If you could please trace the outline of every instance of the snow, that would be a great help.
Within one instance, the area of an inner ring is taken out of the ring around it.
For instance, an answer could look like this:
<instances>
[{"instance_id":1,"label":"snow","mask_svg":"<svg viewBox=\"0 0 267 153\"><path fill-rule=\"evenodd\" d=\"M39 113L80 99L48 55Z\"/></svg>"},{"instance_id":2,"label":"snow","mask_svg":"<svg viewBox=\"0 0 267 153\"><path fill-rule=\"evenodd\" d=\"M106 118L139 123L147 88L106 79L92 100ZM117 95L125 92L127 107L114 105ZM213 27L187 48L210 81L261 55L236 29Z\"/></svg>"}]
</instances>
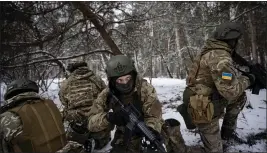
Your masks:
<instances>
[{"instance_id":1,"label":"snow","mask_svg":"<svg viewBox=\"0 0 267 153\"><path fill-rule=\"evenodd\" d=\"M181 131L184 139L187 145L191 146L202 145L199 134L194 133L189 131L186 127L183 119L181 115L176 110L177 106L182 103L182 96L184 89L186 85L184 80L164 78L152 78L152 84L155 88L157 92L159 100L163 103L163 119L174 118L181 122ZM246 138L250 134L262 132L266 129L266 89L260 91L259 95L253 95L250 91L246 91L248 99L246 107L249 101L253 109L245 107L239 115L237 123L237 132L241 138ZM257 143L251 147L247 145L238 145L230 146L228 152L266 152L266 140L257 140ZM54 100L58 107L62 110L62 107L58 97L58 93L60 84L64 79L57 79L53 80L48 80L51 84L47 92L39 93L44 96L49 97ZM1 93L0 98L2 98L3 90L4 86L1 85ZM104 150L110 148L109 144ZM220 121L220 127L222 122L222 118ZM112 131L112 135L114 135L114 131ZM106 79L103 80L107 83ZM146 77L145 79L149 81Z\"/></svg>"}]
</instances>

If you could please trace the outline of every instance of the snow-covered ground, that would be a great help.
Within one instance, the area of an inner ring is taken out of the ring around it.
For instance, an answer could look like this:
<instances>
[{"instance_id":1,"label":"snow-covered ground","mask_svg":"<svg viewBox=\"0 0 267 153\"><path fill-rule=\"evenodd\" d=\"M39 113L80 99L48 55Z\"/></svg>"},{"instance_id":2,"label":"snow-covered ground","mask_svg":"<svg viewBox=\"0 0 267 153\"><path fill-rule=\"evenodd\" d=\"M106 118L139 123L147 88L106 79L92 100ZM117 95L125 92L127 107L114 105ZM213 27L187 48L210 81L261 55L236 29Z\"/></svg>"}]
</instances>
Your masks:
<instances>
[{"instance_id":1,"label":"snow-covered ground","mask_svg":"<svg viewBox=\"0 0 267 153\"><path fill-rule=\"evenodd\" d=\"M191 146L202 145L202 143L198 134L193 133L186 129L184 121L179 112L176 111L177 106L182 103L182 96L185 86L185 80L174 79L164 78L152 78L152 84L156 89L159 99L163 104L163 119L174 118L181 122L181 130L183 137L185 140L187 145ZM246 91L248 99L246 107L250 101L250 105L254 108L252 109L245 107L238 117L237 129L238 135L245 140L248 135L257 133L262 132L266 129L266 90L261 90L259 95L253 95L250 91ZM234 146L230 146L228 152L267 152L266 145L266 140L258 140L256 144L252 146L244 145L246 144L240 145L235 144ZM43 96L47 96L53 99L59 108L62 108L60 102L58 98L58 93L60 85L57 83L63 80L54 80L51 84L48 92L42 93ZM220 125L222 124L222 120L220 120ZM1 94L4 92L1 90ZM148 81L150 79L146 78Z\"/></svg>"},{"instance_id":2,"label":"snow-covered ground","mask_svg":"<svg viewBox=\"0 0 267 153\"><path fill-rule=\"evenodd\" d=\"M192 146L202 144L199 134L191 133L186 127L183 119L179 112L176 111L177 106L182 103L182 96L185 86L185 80L174 79L160 78L156 78L152 80L152 84L156 89L160 101L163 102L163 119L171 118L175 118L181 122L181 131L187 145ZM250 91L246 91L248 99L246 106L250 103L253 109L251 109L244 107L243 111L239 114L237 126L237 132L241 138L246 139L249 134L253 134L257 133L262 132L266 129L266 90L261 90L259 95L253 95ZM247 145L240 145L230 146L228 151L231 152L265 152L267 151L266 146L267 148L266 140L257 141L257 144L250 147ZM220 127L222 122L222 118L220 121Z\"/></svg>"}]
</instances>

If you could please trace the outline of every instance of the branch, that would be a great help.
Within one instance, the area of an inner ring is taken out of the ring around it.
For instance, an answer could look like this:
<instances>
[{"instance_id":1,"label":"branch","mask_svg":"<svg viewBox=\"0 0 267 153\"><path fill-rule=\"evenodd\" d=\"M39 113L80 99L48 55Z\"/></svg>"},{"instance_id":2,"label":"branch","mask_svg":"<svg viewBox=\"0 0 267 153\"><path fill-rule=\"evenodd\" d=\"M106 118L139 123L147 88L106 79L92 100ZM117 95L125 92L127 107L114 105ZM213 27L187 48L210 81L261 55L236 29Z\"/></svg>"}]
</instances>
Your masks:
<instances>
[{"instance_id":1,"label":"branch","mask_svg":"<svg viewBox=\"0 0 267 153\"><path fill-rule=\"evenodd\" d=\"M79 9L80 13L81 11L83 15L93 23L95 27L101 35L102 36L104 40L110 48L113 53L116 54L122 54L118 47L115 43L111 38L105 29L100 23L96 14L94 14L83 2L79 2L78 1L74 2L71 2L71 3L75 8Z\"/></svg>"},{"instance_id":2,"label":"branch","mask_svg":"<svg viewBox=\"0 0 267 153\"><path fill-rule=\"evenodd\" d=\"M77 25L82 22L87 21L83 19L81 20L80 20L73 24L68 27L67 27L61 31L57 33L52 33L51 35L45 36L47 37L40 41L39 40L34 42L11 42L7 44L8 43L2 43L0 44L8 45L14 47L24 47L35 46L39 46L39 45L52 40L61 35L65 33L71 29L73 27Z\"/></svg>"},{"instance_id":3,"label":"branch","mask_svg":"<svg viewBox=\"0 0 267 153\"><path fill-rule=\"evenodd\" d=\"M259 5L257 6L256 6L253 8L249 10L245 11L234 18L235 19L230 20L230 22L232 22L236 20L245 14L254 10L258 8L259 7L261 6Z\"/></svg>"},{"instance_id":4,"label":"branch","mask_svg":"<svg viewBox=\"0 0 267 153\"><path fill-rule=\"evenodd\" d=\"M106 50L95 50L97 51L88 52L90 53L85 53L77 55L72 56L62 57L50 59L39 60L23 64L14 65L10 66L4 66L2 67L9 68L13 68L26 66L38 63L47 62L53 62L61 60L66 60L76 58L82 56L84 56L96 53L108 53L113 55L113 52Z\"/></svg>"},{"instance_id":5,"label":"branch","mask_svg":"<svg viewBox=\"0 0 267 153\"><path fill-rule=\"evenodd\" d=\"M65 3L64 3L62 4L57 7L53 8L49 10L45 10L41 12L34 12L36 13L28 12L22 12L29 15L45 15L54 11L61 8L65 5L67 4Z\"/></svg>"},{"instance_id":6,"label":"branch","mask_svg":"<svg viewBox=\"0 0 267 153\"><path fill-rule=\"evenodd\" d=\"M249 10L243 12L234 18L234 19L228 21L232 22L236 20L245 14L254 10L260 7L262 5L257 5L259 6L256 6ZM220 25L221 24L218 24L214 25L201 25L195 28L196 29L190 29L194 31L195 30L200 29L198 28L211 27L215 27Z\"/></svg>"},{"instance_id":7,"label":"branch","mask_svg":"<svg viewBox=\"0 0 267 153\"><path fill-rule=\"evenodd\" d=\"M20 54L12 57L6 60L5 62L7 62L13 59L15 59L19 57L32 55L37 54L42 54L47 55L47 56L52 58L55 59L56 59L56 55L55 57L54 55L49 53L45 51L34 51L36 52L32 52ZM57 60L53 61L55 63L62 69L64 74L66 74L66 70L63 63L61 61Z\"/></svg>"}]
</instances>

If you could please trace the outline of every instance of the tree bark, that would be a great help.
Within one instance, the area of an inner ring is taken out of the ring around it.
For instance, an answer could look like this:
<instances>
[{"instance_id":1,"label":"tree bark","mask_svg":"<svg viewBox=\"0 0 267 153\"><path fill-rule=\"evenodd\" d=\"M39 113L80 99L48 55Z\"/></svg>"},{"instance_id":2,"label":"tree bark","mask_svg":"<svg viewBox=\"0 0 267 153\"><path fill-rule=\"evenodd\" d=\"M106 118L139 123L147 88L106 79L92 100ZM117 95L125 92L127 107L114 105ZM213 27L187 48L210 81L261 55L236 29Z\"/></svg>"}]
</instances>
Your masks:
<instances>
[{"instance_id":1,"label":"tree bark","mask_svg":"<svg viewBox=\"0 0 267 153\"><path fill-rule=\"evenodd\" d=\"M112 52L116 55L122 54L118 47L109 35L105 29L100 23L97 16L82 2L74 1L76 2L71 2L71 3L74 7L78 9L83 13L84 17L86 17L93 23L95 27L98 31L104 40L110 48Z\"/></svg>"}]
</instances>

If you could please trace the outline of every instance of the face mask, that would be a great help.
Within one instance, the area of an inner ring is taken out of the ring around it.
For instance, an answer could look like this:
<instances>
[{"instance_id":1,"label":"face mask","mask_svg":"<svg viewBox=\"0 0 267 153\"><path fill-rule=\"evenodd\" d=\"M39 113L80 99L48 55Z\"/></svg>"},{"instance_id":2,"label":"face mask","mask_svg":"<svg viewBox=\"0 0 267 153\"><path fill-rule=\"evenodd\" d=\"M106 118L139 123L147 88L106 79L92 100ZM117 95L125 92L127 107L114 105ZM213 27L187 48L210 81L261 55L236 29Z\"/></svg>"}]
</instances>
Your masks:
<instances>
[{"instance_id":1,"label":"face mask","mask_svg":"<svg viewBox=\"0 0 267 153\"><path fill-rule=\"evenodd\" d=\"M122 84L116 83L116 89L120 92L124 94L126 94L132 91L133 87L133 80L131 80L126 83L128 84Z\"/></svg>"}]
</instances>

